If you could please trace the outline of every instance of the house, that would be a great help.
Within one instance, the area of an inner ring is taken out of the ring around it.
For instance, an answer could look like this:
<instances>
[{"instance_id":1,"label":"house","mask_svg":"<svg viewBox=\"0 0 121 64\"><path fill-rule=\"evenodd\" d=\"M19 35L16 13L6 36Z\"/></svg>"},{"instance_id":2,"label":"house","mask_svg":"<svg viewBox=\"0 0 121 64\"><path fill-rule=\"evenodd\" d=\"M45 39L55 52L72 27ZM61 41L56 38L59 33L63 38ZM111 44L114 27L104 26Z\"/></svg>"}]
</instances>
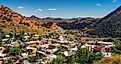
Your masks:
<instances>
[{"instance_id":1,"label":"house","mask_svg":"<svg viewBox=\"0 0 121 64\"><path fill-rule=\"evenodd\" d=\"M112 42L108 42L98 41L89 41L88 44L93 45L100 45L98 46L103 45L112 45L113 47L113 43Z\"/></svg>"},{"instance_id":2,"label":"house","mask_svg":"<svg viewBox=\"0 0 121 64\"><path fill-rule=\"evenodd\" d=\"M31 36L26 36L28 35L24 36L25 41L26 40Z\"/></svg>"},{"instance_id":3,"label":"house","mask_svg":"<svg viewBox=\"0 0 121 64\"><path fill-rule=\"evenodd\" d=\"M97 43L104 45L113 45L113 43L112 42L108 42L98 41Z\"/></svg>"},{"instance_id":4,"label":"house","mask_svg":"<svg viewBox=\"0 0 121 64\"><path fill-rule=\"evenodd\" d=\"M46 59L47 58L51 60L55 59L57 56L53 54L49 55L47 55Z\"/></svg>"},{"instance_id":5,"label":"house","mask_svg":"<svg viewBox=\"0 0 121 64\"><path fill-rule=\"evenodd\" d=\"M44 51L48 54L52 54L54 53L59 49L56 48L54 49L48 49Z\"/></svg>"},{"instance_id":6,"label":"house","mask_svg":"<svg viewBox=\"0 0 121 64\"><path fill-rule=\"evenodd\" d=\"M36 41L32 41L28 42L25 42L26 44L31 45L36 45Z\"/></svg>"},{"instance_id":7,"label":"house","mask_svg":"<svg viewBox=\"0 0 121 64\"><path fill-rule=\"evenodd\" d=\"M26 44L28 44L30 46L42 45L44 44L40 41L29 41L31 42L26 42Z\"/></svg>"},{"instance_id":8,"label":"house","mask_svg":"<svg viewBox=\"0 0 121 64\"><path fill-rule=\"evenodd\" d=\"M61 45L59 44L52 44L50 45L49 46L49 47L54 48L59 47Z\"/></svg>"},{"instance_id":9,"label":"house","mask_svg":"<svg viewBox=\"0 0 121 64\"><path fill-rule=\"evenodd\" d=\"M53 52L55 52L59 49L57 48L52 49Z\"/></svg>"},{"instance_id":10,"label":"house","mask_svg":"<svg viewBox=\"0 0 121 64\"><path fill-rule=\"evenodd\" d=\"M39 35L35 34L34 37L39 37Z\"/></svg>"},{"instance_id":11,"label":"house","mask_svg":"<svg viewBox=\"0 0 121 64\"><path fill-rule=\"evenodd\" d=\"M47 56L47 54L46 53L41 51L37 51L37 54L40 55Z\"/></svg>"},{"instance_id":12,"label":"house","mask_svg":"<svg viewBox=\"0 0 121 64\"><path fill-rule=\"evenodd\" d=\"M94 52L106 52L105 46L98 46L94 47L93 53Z\"/></svg>"},{"instance_id":13,"label":"house","mask_svg":"<svg viewBox=\"0 0 121 64\"><path fill-rule=\"evenodd\" d=\"M0 53L4 53L2 52L6 49L4 47L0 47Z\"/></svg>"},{"instance_id":14,"label":"house","mask_svg":"<svg viewBox=\"0 0 121 64\"><path fill-rule=\"evenodd\" d=\"M62 45L61 47L66 48L64 49L70 50L70 46L66 45Z\"/></svg>"},{"instance_id":15,"label":"house","mask_svg":"<svg viewBox=\"0 0 121 64\"><path fill-rule=\"evenodd\" d=\"M48 56L41 59L40 60L41 64L45 64L49 63L58 56L55 55L53 54L49 55L46 55Z\"/></svg>"},{"instance_id":16,"label":"house","mask_svg":"<svg viewBox=\"0 0 121 64\"><path fill-rule=\"evenodd\" d=\"M75 42L73 43L67 44L72 47L77 46L77 44Z\"/></svg>"},{"instance_id":17,"label":"house","mask_svg":"<svg viewBox=\"0 0 121 64\"><path fill-rule=\"evenodd\" d=\"M5 42L9 40L10 39L5 38L7 39L2 39L2 42Z\"/></svg>"},{"instance_id":18,"label":"house","mask_svg":"<svg viewBox=\"0 0 121 64\"><path fill-rule=\"evenodd\" d=\"M5 35L6 38L10 38L10 35Z\"/></svg>"},{"instance_id":19,"label":"house","mask_svg":"<svg viewBox=\"0 0 121 64\"><path fill-rule=\"evenodd\" d=\"M83 45L82 47L81 45L81 48L85 48L87 47Z\"/></svg>"},{"instance_id":20,"label":"house","mask_svg":"<svg viewBox=\"0 0 121 64\"><path fill-rule=\"evenodd\" d=\"M103 57L111 57L112 55L112 53L110 52L103 52L101 53L105 56Z\"/></svg>"},{"instance_id":21,"label":"house","mask_svg":"<svg viewBox=\"0 0 121 64\"><path fill-rule=\"evenodd\" d=\"M34 39L32 40L38 40L39 39L39 35L35 34L32 38Z\"/></svg>"},{"instance_id":22,"label":"house","mask_svg":"<svg viewBox=\"0 0 121 64\"><path fill-rule=\"evenodd\" d=\"M47 45L40 45L39 48L40 46L41 50L44 50L50 46Z\"/></svg>"},{"instance_id":23,"label":"house","mask_svg":"<svg viewBox=\"0 0 121 64\"><path fill-rule=\"evenodd\" d=\"M74 54L75 52L70 51L66 51L62 53L65 55L63 56L70 56Z\"/></svg>"},{"instance_id":24,"label":"house","mask_svg":"<svg viewBox=\"0 0 121 64\"><path fill-rule=\"evenodd\" d=\"M4 47L0 47L0 57L2 60L6 60L8 58L4 57L7 55L2 53L4 52L3 51L6 49Z\"/></svg>"},{"instance_id":25,"label":"house","mask_svg":"<svg viewBox=\"0 0 121 64\"><path fill-rule=\"evenodd\" d=\"M57 42L64 43L69 43L69 41L65 40L63 41L59 41Z\"/></svg>"},{"instance_id":26,"label":"house","mask_svg":"<svg viewBox=\"0 0 121 64\"><path fill-rule=\"evenodd\" d=\"M112 55L111 50L113 49L111 47L101 46L96 46L93 51L94 52L101 52L104 56L105 57L111 57Z\"/></svg>"},{"instance_id":27,"label":"house","mask_svg":"<svg viewBox=\"0 0 121 64\"><path fill-rule=\"evenodd\" d=\"M20 45L16 40L15 42L11 42L11 45L15 45L13 46L18 47Z\"/></svg>"},{"instance_id":28,"label":"house","mask_svg":"<svg viewBox=\"0 0 121 64\"><path fill-rule=\"evenodd\" d=\"M71 48L71 51L77 51L78 49L76 45L74 48Z\"/></svg>"},{"instance_id":29,"label":"house","mask_svg":"<svg viewBox=\"0 0 121 64\"><path fill-rule=\"evenodd\" d=\"M20 55L24 58L28 58L28 54L27 53L23 53Z\"/></svg>"},{"instance_id":30,"label":"house","mask_svg":"<svg viewBox=\"0 0 121 64\"><path fill-rule=\"evenodd\" d=\"M41 64L46 64L50 62L51 62L51 60L47 58L44 58L40 60Z\"/></svg>"},{"instance_id":31,"label":"house","mask_svg":"<svg viewBox=\"0 0 121 64\"><path fill-rule=\"evenodd\" d=\"M88 43L84 41L76 41L77 46L79 47L84 45Z\"/></svg>"},{"instance_id":32,"label":"house","mask_svg":"<svg viewBox=\"0 0 121 64\"><path fill-rule=\"evenodd\" d=\"M61 36L59 37L60 41L64 41L64 40L63 36Z\"/></svg>"},{"instance_id":33,"label":"house","mask_svg":"<svg viewBox=\"0 0 121 64\"><path fill-rule=\"evenodd\" d=\"M42 41L44 45L47 44L48 45L52 44L51 41L52 40L46 40Z\"/></svg>"},{"instance_id":34,"label":"house","mask_svg":"<svg viewBox=\"0 0 121 64\"><path fill-rule=\"evenodd\" d=\"M26 47L27 50L32 53L36 53L37 49L38 48L28 47L30 46Z\"/></svg>"},{"instance_id":35,"label":"house","mask_svg":"<svg viewBox=\"0 0 121 64\"><path fill-rule=\"evenodd\" d=\"M6 55L7 54L4 54L0 53L0 57L4 58Z\"/></svg>"}]
</instances>

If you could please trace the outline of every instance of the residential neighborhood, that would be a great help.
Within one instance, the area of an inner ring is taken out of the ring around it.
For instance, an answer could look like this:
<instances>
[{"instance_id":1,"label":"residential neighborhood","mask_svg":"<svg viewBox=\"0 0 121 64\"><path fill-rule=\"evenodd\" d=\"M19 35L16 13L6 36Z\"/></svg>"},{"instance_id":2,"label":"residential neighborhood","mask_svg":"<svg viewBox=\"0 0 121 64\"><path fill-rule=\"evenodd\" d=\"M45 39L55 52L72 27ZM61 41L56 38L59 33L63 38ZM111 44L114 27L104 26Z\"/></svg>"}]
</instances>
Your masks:
<instances>
[{"instance_id":1,"label":"residential neighborhood","mask_svg":"<svg viewBox=\"0 0 121 64\"><path fill-rule=\"evenodd\" d=\"M93 51L95 53L100 52L102 53L104 57L111 57L112 55L111 51L112 49L115 45L114 46L113 42L96 41L72 41L66 40L63 36L59 36L59 37L60 38L56 39L48 38L50 39L44 38L40 40L39 39L39 35L33 35L34 40L33 41L31 40L32 41L27 41L28 40L30 36L28 36L27 33L24 37L23 35L24 40L27 40L25 42L21 43L21 41L17 41L13 42L13 39L15 38L10 38L10 35L5 35L6 38L4 39L2 39L2 43L5 44L1 47L0 48L0 55L1 63L5 61L9 58L10 58L12 57L6 54L8 53L4 53L9 50L5 48L8 47L21 47L19 46L23 45L25 46L25 50L27 51L21 51L20 55L16 55L18 56L18 59L16 59L15 63L20 63L20 60L23 60L23 63L26 64L31 64L31 63L32 60L27 58L31 57L32 58L34 57L38 57L38 59L34 59L35 62L33 63L37 64L41 63L42 64L50 63L53 59L55 59L59 56L63 56L68 57L74 54L75 54L75 53L79 48L79 47L83 48L87 48L89 52L90 51ZM14 51L11 52L14 53ZM17 52L16 50L15 54ZM18 53L20 52L19 50ZM8 42L10 43L7 43Z\"/></svg>"},{"instance_id":2,"label":"residential neighborhood","mask_svg":"<svg viewBox=\"0 0 121 64\"><path fill-rule=\"evenodd\" d=\"M0 64L121 64L121 0L0 0Z\"/></svg>"}]
</instances>

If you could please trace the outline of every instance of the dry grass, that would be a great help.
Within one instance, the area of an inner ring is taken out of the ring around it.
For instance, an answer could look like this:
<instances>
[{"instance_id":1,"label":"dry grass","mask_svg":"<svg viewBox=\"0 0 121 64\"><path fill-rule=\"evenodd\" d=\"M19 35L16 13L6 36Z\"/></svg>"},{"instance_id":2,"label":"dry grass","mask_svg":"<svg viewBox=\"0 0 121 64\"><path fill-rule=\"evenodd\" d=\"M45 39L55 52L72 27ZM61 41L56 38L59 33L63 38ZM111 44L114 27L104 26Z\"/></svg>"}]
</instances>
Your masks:
<instances>
[{"instance_id":1,"label":"dry grass","mask_svg":"<svg viewBox=\"0 0 121 64\"><path fill-rule=\"evenodd\" d=\"M103 59L99 61L95 61L94 64L121 64L121 55L115 55L109 58L103 58Z\"/></svg>"}]
</instances>

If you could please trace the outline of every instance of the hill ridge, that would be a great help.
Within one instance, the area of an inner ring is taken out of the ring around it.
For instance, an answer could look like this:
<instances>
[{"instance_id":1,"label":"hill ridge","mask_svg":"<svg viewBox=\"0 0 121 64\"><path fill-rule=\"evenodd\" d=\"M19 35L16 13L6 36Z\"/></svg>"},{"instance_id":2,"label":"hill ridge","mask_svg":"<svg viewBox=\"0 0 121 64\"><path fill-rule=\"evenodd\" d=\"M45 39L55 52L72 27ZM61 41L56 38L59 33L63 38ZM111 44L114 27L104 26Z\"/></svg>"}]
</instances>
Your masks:
<instances>
[{"instance_id":1,"label":"hill ridge","mask_svg":"<svg viewBox=\"0 0 121 64\"><path fill-rule=\"evenodd\" d=\"M94 29L88 32L90 33L88 34L97 36L102 37L121 37L121 7L120 5L117 9L110 13L106 16L101 19L92 25L92 29Z\"/></svg>"},{"instance_id":2,"label":"hill ridge","mask_svg":"<svg viewBox=\"0 0 121 64\"><path fill-rule=\"evenodd\" d=\"M0 29L5 30L7 33L7 31L10 32L15 30L16 31L36 31L44 29L43 28L40 24L39 26L39 23L35 20L32 19L28 17L26 17L20 14L5 6L0 4ZM27 30L24 30L25 29Z\"/></svg>"}]
</instances>

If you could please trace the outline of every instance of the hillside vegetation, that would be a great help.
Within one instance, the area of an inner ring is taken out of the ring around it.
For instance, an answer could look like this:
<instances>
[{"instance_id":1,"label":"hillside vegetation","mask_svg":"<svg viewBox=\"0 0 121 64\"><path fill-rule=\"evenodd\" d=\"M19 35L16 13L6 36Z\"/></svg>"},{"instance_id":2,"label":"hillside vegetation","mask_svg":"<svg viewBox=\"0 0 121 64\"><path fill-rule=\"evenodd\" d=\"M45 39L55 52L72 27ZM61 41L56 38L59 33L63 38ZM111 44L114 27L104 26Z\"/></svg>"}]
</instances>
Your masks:
<instances>
[{"instance_id":1,"label":"hillside vegetation","mask_svg":"<svg viewBox=\"0 0 121 64\"><path fill-rule=\"evenodd\" d=\"M50 31L54 31L52 27L50 28L42 27L36 19L35 21L35 19L23 16L20 14L14 11L9 8L2 5L0 5L0 30L3 30L6 34L11 33L23 31L29 33L43 34L45 31L50 30Z\"/></svg>"},{"instance_id":2,"label":"hillside vegetation","mask_svg":"<svg viewBox=\"0 0 121 64\"><path fill-rule=\"evenodd\" d=\"M101 37L107 37L120 38L121 36L121 6L119 7L115 10L103 18L93 24L92 23L92 28L94 28L90 31L89 32L90 35L93 35Z\"/></svg>"}]
</instances>

